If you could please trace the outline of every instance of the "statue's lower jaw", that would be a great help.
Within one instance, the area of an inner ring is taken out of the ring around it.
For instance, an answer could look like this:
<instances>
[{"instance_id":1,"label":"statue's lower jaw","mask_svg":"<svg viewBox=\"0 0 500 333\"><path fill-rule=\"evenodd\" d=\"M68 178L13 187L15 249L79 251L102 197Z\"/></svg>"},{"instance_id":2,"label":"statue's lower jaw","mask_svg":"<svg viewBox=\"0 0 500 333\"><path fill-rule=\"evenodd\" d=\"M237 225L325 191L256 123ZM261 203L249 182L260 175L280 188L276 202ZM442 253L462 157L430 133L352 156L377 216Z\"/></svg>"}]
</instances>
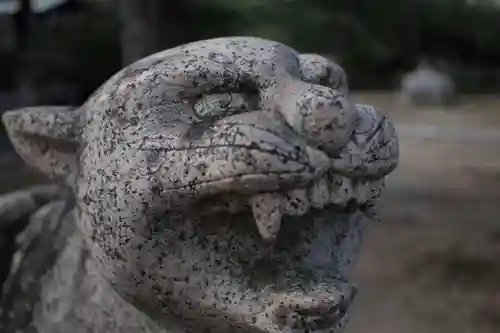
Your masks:
<instances>
[{"instance_id":1,"label":"statue's lower jaw","mask_svg":"<svg viewBox=\"0 0 500 333\"><path fill-rule=\"evenodd\" d=\"M280 305L275 304L273 310L274 322L282 331L301 332L339 332L338 327L342 325L347 318L347 311L356 293L356 289L348 283L338 280L324 280L324 284L328 286L327 290L320 288L302 295L299 293L289 293L278 297L274 297Z\"/></svg>"},{"instance_id":2,"label":"statue's lower jaw","mask_svg":"<svg viewBox=\"0 0 500 333\"><path fill-rule=\"evenodd\" d=\"M265 242L257 230L252 211L248 206L243 211L233 214L222 212L201 216L196 214L171 217L160 223L155 233L155 242L161 244L157 247L170 246L167 257L163 257L163 263L183 261L181 265L176 265L178 271L174 273L171 268L149 269L149 274L158 275L148 281L176 281L167 285L153 285L151 289L164 290L163 294L137 292L138 300L131 296L128 300L143 312L153 316L158 324L173 322L172 315L178 319L183 331L199 333L199 327L211 327L207 332L221 333L250 332L341 332L340 328L347 319L347 310L356 293L355 288L337 273L354 263L360 240L356 238L360 235L362 214L342 212L341 207L332 206L322 210L312 209L303 216L284 216L278 236L272 243ZM138 255L140 259L149 256L160 257L159 253L150 252ZM137 279L133 276L128 276L132 285ZM154 309L152 303L164 304ZM124 290L123 284L117 288ZM142 259L136 264L146 261Z\"/></svg>"},{"instance_id":3,"label":"statue's lower jaw","mask_svg":"<svg viewBox=\"0 0 500 333\"><path fill-rule=\"evenodd\" d=\"M198 333L200 327L204 327L206 332L221 333L246 333L250 332L259 333L322 333L326 332L335 333L341 333L343 327L347 322L347 312L355 292L344 298L339 297L338 289L334 291L325 293L318 290L308 296L297 293L276 294L260 292L247 292L245 298L241 299L238 304L230 305L223 310L217 308L213 308L209 302L201 299L192 300L198 304L193 307L200 307L194 311L200 315L189 316L189 311L183 310L183 318L169 316L165 318L157 317L157 323L168 322L171 328L173 322L177 322L182 331L188 333ZM320 298L311 296L323 294ZM161 325L168 328L168 325Z\"/></svg>"}]
</instances>

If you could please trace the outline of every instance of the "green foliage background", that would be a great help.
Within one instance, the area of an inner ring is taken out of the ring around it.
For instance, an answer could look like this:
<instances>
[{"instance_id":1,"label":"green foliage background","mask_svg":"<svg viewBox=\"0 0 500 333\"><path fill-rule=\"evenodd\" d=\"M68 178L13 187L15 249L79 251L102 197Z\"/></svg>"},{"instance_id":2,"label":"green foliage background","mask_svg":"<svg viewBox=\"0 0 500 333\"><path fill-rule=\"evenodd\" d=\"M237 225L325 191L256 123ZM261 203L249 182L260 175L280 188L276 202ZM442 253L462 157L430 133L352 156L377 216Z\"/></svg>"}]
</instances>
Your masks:
<instances>
[{"instance_id":1,"label":"green foliage background","mask_svg":"<svg viewBox=\"0 0 500 333\"><path fill-rule=\"evenodd\" d=\"M332 55L346 68L352 89L395 89L402 73L414 67L422 57L444 64L456 79L463 92L500 92L500 10L488 2L472 6L464 0L231 0L161 0L158 14L166 20L173 15L180 17L177 29L166 26L158 44L160 49L199 39L231 35L251 35L269 38L284 42L303 52L311 52ZM104 81L121 67L120 48L120 26L116 1L86 2L83 9L54 22L44 19L39 20L31 48L32 64L30 71L36 86L43 86L52 81L62 82L76 86L78 91L77 102L81 102ZM9 72L9 66L2 62L5 66L3 73ZM141 0L146 4L150 0Z\"/></svg>"}]
</instances>

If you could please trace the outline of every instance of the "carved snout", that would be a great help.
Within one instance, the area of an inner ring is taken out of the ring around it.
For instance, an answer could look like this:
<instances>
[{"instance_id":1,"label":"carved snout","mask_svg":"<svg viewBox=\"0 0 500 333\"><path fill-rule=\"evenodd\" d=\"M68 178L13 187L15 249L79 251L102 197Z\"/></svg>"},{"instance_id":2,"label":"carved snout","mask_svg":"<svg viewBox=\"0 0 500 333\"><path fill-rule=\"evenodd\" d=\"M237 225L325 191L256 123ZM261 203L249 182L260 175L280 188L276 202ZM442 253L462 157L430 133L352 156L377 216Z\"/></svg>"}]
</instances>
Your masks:
<instances>
[{"instance_id":1,"label":"carved snout","mask_svg":"<svg viewBox=\"0 0 500 333\"><path fill-rule=\"evenodd\" d=\"M354 129L356 117L356 111L354 107L341 92L328 87L312 84L291 78L286 78L267 89L262 95L271 97L263 100L265 108L279 111L294 130L301 135L312 145L333 156L340 149L345 146L352 136Z\"/></svg>"}]
</instances>

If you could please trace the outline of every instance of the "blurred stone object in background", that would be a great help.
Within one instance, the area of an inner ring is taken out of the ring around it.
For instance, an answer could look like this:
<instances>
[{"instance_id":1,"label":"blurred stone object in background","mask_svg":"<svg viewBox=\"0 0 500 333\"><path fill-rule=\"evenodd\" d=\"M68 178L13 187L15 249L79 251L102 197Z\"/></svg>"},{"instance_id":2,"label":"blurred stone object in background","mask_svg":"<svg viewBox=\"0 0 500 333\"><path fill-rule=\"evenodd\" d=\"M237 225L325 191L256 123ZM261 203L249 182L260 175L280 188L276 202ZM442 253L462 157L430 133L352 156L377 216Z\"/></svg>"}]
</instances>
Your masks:
<instances>
[{"instance_id":1,"label":"blurred stone object in background","mask_svg":"<svg viewBox=\"0 0 500 333\"><path fill-rule=\"evenodd\" d=\"M401 81L400 93L401 101L406 104L417 106L440 106L453 104L456 100L455 86L450 76L445 73L438 70L426 62L421 62L416 69L404 75Z\"/></svg>"}]
</instances>

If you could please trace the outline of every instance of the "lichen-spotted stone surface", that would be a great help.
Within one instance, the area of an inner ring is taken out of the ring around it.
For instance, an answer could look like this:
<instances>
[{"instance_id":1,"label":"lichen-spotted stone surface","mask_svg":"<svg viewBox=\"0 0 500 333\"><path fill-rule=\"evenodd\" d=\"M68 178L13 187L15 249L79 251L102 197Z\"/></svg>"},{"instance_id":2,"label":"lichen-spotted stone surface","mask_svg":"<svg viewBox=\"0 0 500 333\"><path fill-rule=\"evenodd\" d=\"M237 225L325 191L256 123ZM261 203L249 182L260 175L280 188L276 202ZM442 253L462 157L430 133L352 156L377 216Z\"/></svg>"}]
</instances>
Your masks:
<instances>
[{"instance_id":1,"label":"lichen-spotted stone surface","mask_svg":"<svg viewBox=\"0 0 500 333\"><path fill-rule=\"evenodd\" d=\"M158 53L134 63L113 76L79 108L37 107L6 112L3 119L12 142L26 161L72 188L76 203L73 210L65 215L65 223L76 223L77 229L68 233L63 246L53 251L53 264L32 284L40 289L33 310L25 310L33 319L21 330L45 333L71 332L340 332L346 321L348 308L356 292L348 276L360 248L364 224L374 217L385 178L398 164L398 142L391 122L372 107L349 103L346 72L336 63L317 55L303 55L280 43L253 37L231 37L194 42ZM29 268L20 264L14 274L29 274ZM16 317L12 307L3 310Z\"/></svg>"}]
</instances>

